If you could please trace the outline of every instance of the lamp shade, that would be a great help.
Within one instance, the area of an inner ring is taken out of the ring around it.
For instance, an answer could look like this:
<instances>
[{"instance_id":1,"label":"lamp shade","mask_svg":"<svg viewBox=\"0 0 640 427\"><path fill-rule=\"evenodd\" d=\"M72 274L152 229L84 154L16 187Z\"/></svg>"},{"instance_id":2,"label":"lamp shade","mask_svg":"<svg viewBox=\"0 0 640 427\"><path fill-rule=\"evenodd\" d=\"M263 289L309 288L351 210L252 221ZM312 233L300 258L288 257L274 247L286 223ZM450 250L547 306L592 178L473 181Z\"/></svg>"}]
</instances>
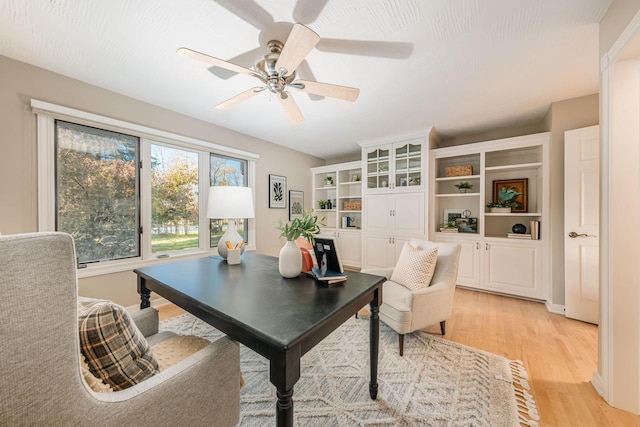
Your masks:
<instances>
[{"instance_id":1,"label":"lamp shade","mask_svg":"<svg viewBox=\"0 0 640 427\"><path fill-rule=\"evenodd\" d=\"M213 186L209 188L207 214L207 218L216 219L229 219L254 218L254 209L252 191L250 187L230 186Z\"/></svg>"}]
</instances>

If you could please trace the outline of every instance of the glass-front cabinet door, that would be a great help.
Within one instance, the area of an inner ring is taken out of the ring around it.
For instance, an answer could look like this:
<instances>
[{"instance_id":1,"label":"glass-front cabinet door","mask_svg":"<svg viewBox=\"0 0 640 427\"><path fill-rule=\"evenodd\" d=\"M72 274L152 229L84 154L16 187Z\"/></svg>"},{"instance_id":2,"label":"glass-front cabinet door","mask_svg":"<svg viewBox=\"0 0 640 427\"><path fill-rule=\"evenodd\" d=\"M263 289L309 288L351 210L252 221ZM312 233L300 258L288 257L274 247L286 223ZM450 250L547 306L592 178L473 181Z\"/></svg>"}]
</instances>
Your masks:
<instances>
[{"instance_id":1,"label":"glass-front cabinet door","mask_svg":"<svg viewBox=\"0 0 640 427\"><path fill-rule=\"evenodd\" d=\"M401 189L404 187L417 186L421 186L422 182L422 145L419 143L404 142L394 144L393 148L394 158L394 184L396 189Z\"/></svg>"},{"instance_id":2,"label":"glass-front cabinet door","mask_svg":"<svg viewBox=\"0 0 640 427\"><path fill-rule=\"evenodd\" d=\"M371 149L366 152L366 177L367 189L376 189L387 188L391 185L390 178L390 168L391 164L390 159L390 150L388 146L387 148L377 148Z\"/></svg>"}]
</instances>

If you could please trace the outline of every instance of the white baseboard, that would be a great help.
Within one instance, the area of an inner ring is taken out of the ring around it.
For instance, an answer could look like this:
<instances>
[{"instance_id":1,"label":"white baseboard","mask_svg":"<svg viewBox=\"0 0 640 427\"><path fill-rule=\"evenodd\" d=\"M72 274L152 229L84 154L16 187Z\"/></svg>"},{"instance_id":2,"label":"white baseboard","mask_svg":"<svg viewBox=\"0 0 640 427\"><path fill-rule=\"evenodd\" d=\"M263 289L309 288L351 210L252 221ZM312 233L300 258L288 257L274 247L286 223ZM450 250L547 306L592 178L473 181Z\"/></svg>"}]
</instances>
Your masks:
<instances>
[{"instance_id":1,"label":"white baseboard","mask_svg":"<svg viewBox=\"0 0 640 427\"><path fill-rule=\"evenodd\" d=\"M591 383L592 384L599 395L604 398L603 392L603 388L602 379L600 374L599 371L595 371L592 378Z\"/></svg>"},{"instance_id":2,"label":"white baseboard","mask_svg":"<svg viewBox=\"0 0 640 427\"><path fill-rule=\"evenodd\" d=\"M164 298L160 297L159 298L155 298L150 301L151 307L156 308L160 307L164 305L170 304L170 302ZM126 310L130 312L136 312L140 310L139 304L138 304L126 307Z\"/></svg>"},{"instance_id":3,"label":"white baseboard","mask_svg":"<svg viewBox=\"0 0 640 427\"><path fill-rule=\"evenodd\" d=\"M546 301L545 304L549 312L558 314L565 315L565 306L560 304L554 304L549 301Z\"/></svg>"}]
</instances>

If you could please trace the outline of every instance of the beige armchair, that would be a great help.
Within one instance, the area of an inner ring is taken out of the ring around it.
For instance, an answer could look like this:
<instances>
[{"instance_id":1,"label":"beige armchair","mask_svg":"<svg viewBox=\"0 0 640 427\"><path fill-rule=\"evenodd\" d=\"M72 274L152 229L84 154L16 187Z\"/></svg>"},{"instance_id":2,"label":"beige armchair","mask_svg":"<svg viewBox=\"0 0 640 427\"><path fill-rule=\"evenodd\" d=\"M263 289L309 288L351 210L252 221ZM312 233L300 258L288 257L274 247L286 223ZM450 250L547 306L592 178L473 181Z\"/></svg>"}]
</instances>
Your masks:
<instances>
[{"instance_id":1,"label":"beige armchair","mask_svg":"<svg viewBox=\"0 0 640 427\"><path fill-rule=\"evenodd\" d=\"M429 286L413 291L401 285L390 280L393 273L394 268L377 269L366 269L362 272L386 277L387 281L383 285L383 292L382 303L379 313L380 319L399 334L399 354L403 356L404 338L405 334L428 327L439 322L442 334L445 335L445 322L450 316L452 311L460 253L460 245L451 243L439 243L416 239L412 239L410 243L415 247L421 248L439 246L435 271Z\"/></svg>"},{"instance_id":2,"label":"beige armchair","mask_svg":"<svg viewBox=\"0 0 640 427\"><path fill-rule=\"evenodd\" d=\"M61 233L34 233L28 234L0 236L0 338L0 425L38 425L59 426L74 425L111 426L118 425L155 426L235 426L239 420L240 372L238 343L225 337L220 339L176 364L129 388L108 393L95 392L89 388L81 373L80 351L77 310L76 258L71 236ZM150 343L156 343L170 332L158 332L157 312L152 308L133 317Z\"/></svg>"}]
</instances>

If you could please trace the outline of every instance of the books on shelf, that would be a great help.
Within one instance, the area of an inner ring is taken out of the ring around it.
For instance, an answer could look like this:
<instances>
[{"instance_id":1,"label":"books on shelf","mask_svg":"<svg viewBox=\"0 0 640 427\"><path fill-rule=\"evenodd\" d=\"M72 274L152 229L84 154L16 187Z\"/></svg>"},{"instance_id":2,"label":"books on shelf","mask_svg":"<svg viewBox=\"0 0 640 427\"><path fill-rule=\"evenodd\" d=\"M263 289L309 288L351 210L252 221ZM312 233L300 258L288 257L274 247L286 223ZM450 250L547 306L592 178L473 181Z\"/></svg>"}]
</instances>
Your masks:
<instances>
[{"instance_id":1,"label":"books on shelf","mask_svg":"<svg viewBox=\"0 0 640 427\"><path fill-rule=\"evenodd\" d=\"M531 234L527 233L508 233L507 236L507 238L519 239L524 239L531 240L532 238Z\"/></svg>"}]
</instances>

